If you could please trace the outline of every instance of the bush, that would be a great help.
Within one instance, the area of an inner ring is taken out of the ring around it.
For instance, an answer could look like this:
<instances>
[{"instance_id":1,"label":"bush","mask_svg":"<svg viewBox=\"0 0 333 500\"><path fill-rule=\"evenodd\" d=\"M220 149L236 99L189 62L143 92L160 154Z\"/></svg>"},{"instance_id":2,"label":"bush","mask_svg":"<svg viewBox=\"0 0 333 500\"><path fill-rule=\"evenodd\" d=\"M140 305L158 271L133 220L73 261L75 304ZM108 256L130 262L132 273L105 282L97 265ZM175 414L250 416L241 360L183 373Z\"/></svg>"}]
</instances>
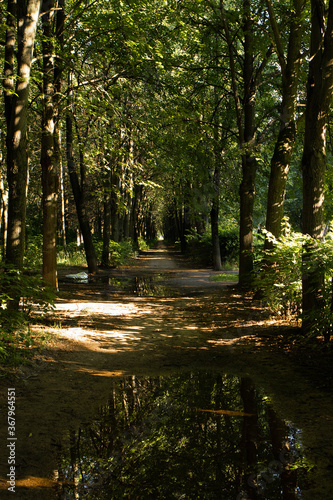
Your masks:
<instances>
[{"instance_id":1,"label":"bush","mask_svg":"<svg viewBox=\"0 0 333 500\"><path fill-rule=\"evenodd\" d=\"M136 255L134 250L132 241L130 239L126 239L119 243L114 241L110 241L110 265L116 267L122 266L130 263L132 258Z\"/></svg>"},{"instance_id":2,"label":"bush","mask_svg":"<svg viewBox=\"0 0 333 500\"><path fill-rule=\"evenodd\" d=\"M1 281L0 304L0 327L1 331L0 348L0 357L3 360L10 360L13 365L13 359L20 359L19 352L33 343L30 333L29 326L29 316L32 310L44 312L53 307L54 300L56 295L54 291L43 283L41 276L30 276L22 272L15 269L0 270ZM18 307L11 307L11 304L20 300Z\"/></svg>"},{"instance_id":3,"label":"bush","mask_svg":"<svg viewBox=\"0 0 333 500\"><path fill-rule=\"evenodd\" d=\"M263 264L255 281L255 286L261 291L263 298L274 313L280 314L286 316L293 314L299 314L301 310L302 292L302 252L304 242L306 237L300 233L292 232L288 221L285 221L283 234L278 240L270 233L266 232L267 237L273 242L274 246L273 250L265 252Z\"/></svg>"},{"instance_id":4,"label":"bush","mask_svg":"<svg viewBox=\"0 0 333 500\"><path fill-rule=\"evenodd\" d=\"M43 241L43 235L29 235L27 242L27 247L25 253L24 260L24 264L25 268L35 269L41 267L42 265L43 253L42 255Z\"/></svg>"},{"instance_id":5,"label":"bush","mask_svg":"<svg viewBox=\"0 0 333 500\"><path fill-rule=\"evenodd\" d=\"M201 235L193 231L194 232L189 232L186 236L186 240L187 246L186 255L194 262L199 265L208 266L212 266L212 247L211 236L209 232L207 232Z\"/></svg>"},{"instance_id":6,"label":"bush","mask_svg":"<svg viewBox=\"0 0 333 500\"><path fill-rule=\"evenodd\" d=\"M324 277L324 282L321 308L315 308L308 318L312 325L310 337L322 335L328 340L331 334L333 322L332 299L333 257L333 236L331 232L321 241L314 241L308 236L292 231L289 222L285 218L283 234L278 240L270 234L266 234L274 243L273 250L266 252L264 262L255 282L256 287L261 291L263 298L274 313L288 316L301 317L302 311L302 274L307 273L316 274ZM309 243L313 248L311 256L306 265L303 258L304 249Z\"/></svg>"},{"instance_id":7,"label":"bush","mask_svg":"<svg viewBox=\"0 0 333 500\"><path fill-rule=\"evenodd\" d=\"M219 237L222 263L229 262L237 262L239 253L239 231L238 227L231 227L227 229L219 229Z\"/></svg>"},{"instance_id":8,"label":"bush","mask_svg":"<svg viewBox=\"0 0 333 500\"><path fill-rule=\"evenodd\" d=\"M59 246L57 252L57 264L64 266L86 266L86 259L85 252L83 246L77 246L77 242L71 242L67 244L66 253L61 245Z\"/></svg>"},{"instance_id":9,"label":"bush","mask_svg":"<svg viewBox=\"0 0 333 500\"><path fill-rule=\"evenodd\" d=\"M206 266L212 266L212 247L211 232L207 231L202 236L195 232L191 232L187 234L186 238L188 250L187 249L187 254L192 260L198 264ZM239 244L239 232L237 227L232 227L228 228L220 228L219 233L219 237L221 253L221 258L223 265L233 264L238 260Z\"/></svg>"}]
</instances>

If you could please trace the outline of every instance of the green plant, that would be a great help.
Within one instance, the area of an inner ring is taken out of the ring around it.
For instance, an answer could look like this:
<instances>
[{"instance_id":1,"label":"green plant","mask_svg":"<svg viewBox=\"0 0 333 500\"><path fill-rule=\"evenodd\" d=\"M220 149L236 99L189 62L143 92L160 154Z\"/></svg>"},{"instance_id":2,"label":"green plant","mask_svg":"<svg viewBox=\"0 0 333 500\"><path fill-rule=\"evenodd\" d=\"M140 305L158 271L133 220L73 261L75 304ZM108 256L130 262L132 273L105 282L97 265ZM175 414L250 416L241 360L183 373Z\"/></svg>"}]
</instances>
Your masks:
<instances>
[{"instance_id":1,"label":"green plant","mask_svg":"<svg viewBox=\"0 0 333 500\"><path fill-rule=\"evenodd\" d=\"M43 239L43 235L29 235L28 242L25 254L24 261L24 266L31 269L34 268L40 268L42 264L42 260L43 258L42 253Z\"/></svg>"},{"instance_id":2,"label":"green plant","mask_svg":"<svg viewBox=\"0 0 333 500\"><path fill-rule=\"evenodd\" d=\"M32 310L34 311L45 312L53 307L53 303L56 295L53 289L43 283L41 276L32 276L16 269L7 269L0 269L1 284L0 301L0 327L1 331L0 346L0 357L7 362L11 359L11 364L15 363L24 349L29 348L33 343L29 326L29 316Z\"/></svg>"},{"instance_id":3,"label":"green plant","mask_svg":"<svg viewBox=\"0 0 333 500\"><path fill-rule=\"evenodd\" d=\"M300 314L301 310L302 291L301 287L302 271L302 259L303 245L307 237L300 233L293 232L287 219L285 219L282 235L278 240L271 234L267 232L265 233L267 237L274 245L272 250L265 252L261 268L255 280L255 286L261 291L263 298L274 313L280 314L286 316L293 314Z\"/></svg>"},{"instance_id":4,"label":"green plant","mask_svg":"<svg viewBox=\"0 0 333 500\"><path fill-rule=\"evenodd\" d=\"M110 264L115 267L117 267L130 264L132 259L135 255L135 253L132 242L129 238L119 243L112 241L110 243Z\"/></svg>"},{"instance_id":5,"label":"green plant","mask_svg":"<svg viewBox=\"0 0 333 500\"><path fill-rule=\"evenodd\" d=\"M84 250L82 246L77 246L77 242L69 242L65 252L62 246L58 248L57 257L57 264L61 266L86 266L86 259Z\"/></svg>"},{"instance_id":6,"label":"green plant","mask_svg":"<svg viewBox=\"0 0 333 500\"><path fill-rule=\"evenodd\" d=\"M207 231L201 235L195 231L191 231L186 235L187 247L188 247L187 254L193 261L200 265L203 265L208 267L212 265L212 241L211 232ZM220 228L219 235L221 258L223 266L233 264L237 261L239 249L239 233L238 228L231 226L224 228Z\"/></svg>"},{"instance_id":7,"label":"green plant","mask_svg":"<svg viewBox=\"0 0 333 500\"><path fill-rule=\"evenodd\" d=\"M221 273L223 274L219 274L210 276L209 280L215 282L236 281L238 280L238 272L237 274L231 273Z\"/></svg>"}]
</instances>

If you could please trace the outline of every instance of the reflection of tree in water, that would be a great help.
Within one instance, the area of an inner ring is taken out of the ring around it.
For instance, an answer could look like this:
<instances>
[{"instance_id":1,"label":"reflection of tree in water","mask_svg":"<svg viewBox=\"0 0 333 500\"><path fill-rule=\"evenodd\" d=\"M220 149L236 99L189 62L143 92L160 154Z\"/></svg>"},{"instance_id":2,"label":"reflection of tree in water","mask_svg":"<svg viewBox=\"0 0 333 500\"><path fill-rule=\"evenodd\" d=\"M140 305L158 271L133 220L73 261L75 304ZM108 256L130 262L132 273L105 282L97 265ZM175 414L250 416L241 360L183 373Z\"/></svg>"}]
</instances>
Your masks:
<instances>
[{"instance_id":1,"label":"reflection of tree in water","mask_svg":"<svg viewBox=\"0 0 333 500\"><path fill-rule=\"evenodd\" d=\"M244 498L295 499L296 476L292 476L294 496L281 496L283 473L286 461L282 465L282 469L265 481L260 471L266 470L269 464L275 463L280 442L273 437L275 427L272 409L267 410L267 404L259 397L250 380L210 373L192 373L155 377L129 377L120 381L114 381L108 403L101 408L98 416L93 422L70 434L67 451L63 453L58 476L73 484L66 491L66 498L109 499L229 499ZM239 411L239 415L199 411L198 409ZM240 416L242 412L254 413L253 417ZM284 441L290 431L284 426Z\"/></svg>"}]
</instances>

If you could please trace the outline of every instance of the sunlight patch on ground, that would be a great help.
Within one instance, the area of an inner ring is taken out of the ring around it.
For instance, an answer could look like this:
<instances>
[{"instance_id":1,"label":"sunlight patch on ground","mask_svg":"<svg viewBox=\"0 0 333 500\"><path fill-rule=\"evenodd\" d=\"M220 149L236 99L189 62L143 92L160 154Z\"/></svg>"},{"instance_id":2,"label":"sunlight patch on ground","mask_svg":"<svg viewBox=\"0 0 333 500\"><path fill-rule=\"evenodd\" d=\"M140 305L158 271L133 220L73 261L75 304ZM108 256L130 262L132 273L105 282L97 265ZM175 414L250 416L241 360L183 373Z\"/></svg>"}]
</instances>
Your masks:
<instances>
[{"instance_id":1,"label":"sunlight patch on ground","mask_svg":"<svg viewBox=\"0 0 333 500\"><path fill-rule=\"evenodd\" d=\"M131 303L126 303L94 302L78 302L70 303L57 303L55 306L55 312L70 312L78 314L91 313L101 313L115 316L119 316L131 314L141 312L137 304ZM145 309L145 313L150 312L150 310Z\"/></svg>"},{"instance_id":2,"label":"sunlight patch on ground","mask_svg":"<svg viewBox=\"0 0 333 500\"><path fill-rule=\"evenodd\" d=\"M57 484L53 480L42 477L38 477L30 476L23 479L16 479L15 484L17 488L23 487L28 488L32 488L40 490L47 488L53 487ZM4 490L4 489L8 490L8 483L4 479L0 479L0 490ZM17 495L19 495L21 491L16 491ZM15 494L12 496L16 496Z\"/></svg>"},{"instance_id":3,"label":"sunlight patch on ground","mask_svg":"<svg viewBox=\"0 0 333 500\"><path fill-rule=\"evenodd\" d=\"M119 371L98 370L91 368L86 368L82 367L77 370L79 372L86 373L90 375L102 377L118 377L127 375L127 373L126 372L121 370Z\"/></svg>"},{"instance_id":4,"label":"sunlight patch on ground","mask_svg":"<svg viewBox=\"0 0 333 500\"><path fill-rule=\"evenodd\" d=\"M139 340L132 332L120 331L107 331L91 330L85 329L78 327L63 329L59 332L60 336L65 338L83 342L94 342L110 340L117 340L117 342L124 342L135 341Z\"/></svg>"},{"instance_id":5,"label":"sunlight patch on ground","mask_svg":"<svg viewBox=\"0 0 333 500\"><path fill-rule=\"evenodd\" d=\"M236 344L247 340L247 341L256 339L256 335L244 335L240 337L224 338L223 338L212 340L207 340L207 344L208 343L213 347L215 347L223 345L234 345Z\"/></svg>"}]
</instances>

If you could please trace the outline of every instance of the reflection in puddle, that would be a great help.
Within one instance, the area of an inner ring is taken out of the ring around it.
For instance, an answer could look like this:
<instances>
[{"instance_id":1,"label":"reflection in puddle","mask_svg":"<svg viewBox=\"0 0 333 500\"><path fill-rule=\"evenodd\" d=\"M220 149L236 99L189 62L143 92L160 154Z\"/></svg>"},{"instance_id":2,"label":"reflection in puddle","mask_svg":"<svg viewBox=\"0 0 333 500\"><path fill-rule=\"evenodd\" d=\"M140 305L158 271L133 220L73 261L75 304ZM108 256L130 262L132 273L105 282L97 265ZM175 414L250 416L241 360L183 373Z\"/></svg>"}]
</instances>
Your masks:
<instances>
[{"instance_id":1,"label":"reflection in puddle","mask_svg":"<svg viewBox=\"0 0 333 500\"><path fill-rule=\"evenodd\" d=\"M139 499L221 499L226 500L255 499L301 499L301 488L307 472L302 464L301 432L278 417L267 399L254 386L250 379L214 373L199 373L153 377L129 377L119 380L112 379L108 401L100 410L95 420L77 430L70 431L64 443L57 473L59 480L64 485L61 498L73 498L98 500Z\"/></svg>"},{"instance_id":2,"label":"reflection in puddle","mask_svg":"<svg viewBox=\"0 0 333 500\"><path fill-rule=\"evenodd\" d=\"M175 295L175 292L163 284L165 277L159 274L156 274L148 276L137 276L133 277L123 276L111 277L107 275L91 276L85 281L81 280L76 282L83 283L88 283L91 285L103 285L110 286L114 289L138 296L144 296L171 297Z\"/></svg>"},{"instance_id":3,"label":"reflection in puddle","mask_svg":"<svg viewBox=\"0 0 333 500\"><path fill-rule=\"evenodd\" d=\"M134 293L138 296L172 296L169 288L162 284L163 277L160 275L155 275L153 276L142 276L134 278L133 289Z\"/></svg>"}]
</instances>

